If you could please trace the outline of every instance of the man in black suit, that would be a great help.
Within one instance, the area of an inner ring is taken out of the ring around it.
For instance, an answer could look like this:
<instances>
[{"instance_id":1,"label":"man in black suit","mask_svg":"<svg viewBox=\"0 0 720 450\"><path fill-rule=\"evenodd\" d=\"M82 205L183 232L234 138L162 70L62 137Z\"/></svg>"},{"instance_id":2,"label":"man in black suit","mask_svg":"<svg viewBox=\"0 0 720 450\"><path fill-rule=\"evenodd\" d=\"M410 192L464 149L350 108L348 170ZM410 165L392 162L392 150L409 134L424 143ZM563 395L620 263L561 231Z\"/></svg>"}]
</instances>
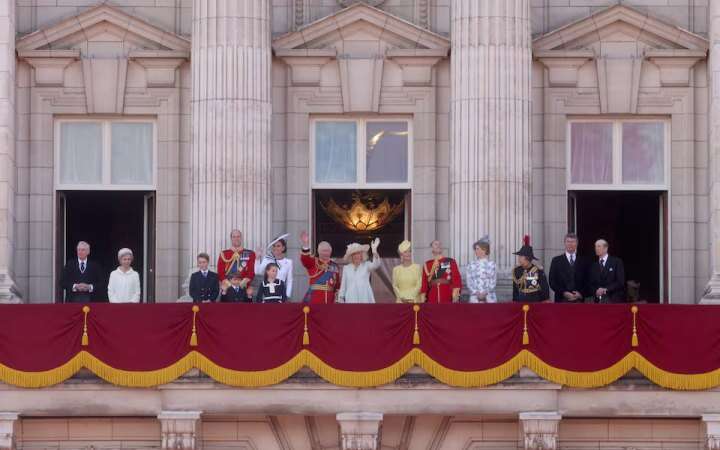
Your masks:
<instances>
[{"instance_id":1,"label":"man in black suit","mask_svg":"<svg viewBox=\"0 0 720 450\"><path fill-rule=\"evenodd\" d=\"M588 265L587 260L577 255L578 239L577 235L573 233L568 233L565 237L564 241L565 247L565 253L557 256L552 259L549 274L549 283L554 292L554 298L556 303L582 303L587 289L586 284Z\"/></svg>"},{"instance_id":2,"label":"man in black suit","mask_svg":"<svg viewBox=\"0 0 720 450\"><path fill-rule=\"evenodd\" d=\"M591 295L593 295L597 303L622 303L626 302L624 265L621 259L608 254L609 245L604 239L600 239L595 244L595 251L598 259L591 267L589 283L589 288Z\"/></svg>"},{"instance_id":3,"label":"man in black suit","mask_svg":"<svg viewBox=\"0 0 720 450\"><path fill-rule=\"evenodd\" d=\"M72 303L86 303L96 300L94 294L96 290L101 288L102 282L102 271L98 264L88 259L90 252L90 245L86 242L80 241L76 248L76 258L69 260L63 270L61 281L61 286L65 292L65 301Z\"/></svg>"},{"instance_id":4,"label":"man in black suit","mask_svg":"<svg viewBox=\"0 0 720 450\"><path fill-rule=\"evenodd\" d=\"M209 255L205 253L200 253L197 257L197 264L199 270L191 275L189 287L189 291L194 303L200 303L215 302L219 294L219 279L217 274L208 269L209 259Z\"/></svg>"}]
</instances>

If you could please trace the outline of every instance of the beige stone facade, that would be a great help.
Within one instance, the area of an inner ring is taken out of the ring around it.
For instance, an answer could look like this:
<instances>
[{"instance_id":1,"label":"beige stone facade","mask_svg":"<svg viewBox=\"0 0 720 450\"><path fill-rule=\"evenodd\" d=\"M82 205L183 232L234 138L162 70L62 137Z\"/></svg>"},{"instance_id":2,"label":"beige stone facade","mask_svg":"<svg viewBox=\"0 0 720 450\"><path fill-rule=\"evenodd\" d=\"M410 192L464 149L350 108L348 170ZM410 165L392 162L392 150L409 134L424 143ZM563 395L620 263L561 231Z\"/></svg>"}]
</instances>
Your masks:
<instances>
[{"instance_id":1,"label":"beige stone facade","mask_svg":"<svg viewBox=\"0 0 720 450\"><path fill-rule=\"evenodd\" d=\"M241 228L251 249L275 234L312 229L314 123L327 119L365 122L387 118L409 123L408 191L414 204L407 228L418 260L430 256L425 244L438 237L462 265L470 260L472 242L488 232L505 282L522 235L529 234L543 263L562 251L562 238L576 214L573 194L590 189L572 180L572 124L598 121L620 130L627 123L653 121L664 125L661 181L636 187L612 181L602 190L655 192L661 200L660 287L674 304L720 299L720 81L720 0L183 0L0 0L0 301L51 302L55 295L58 267L69 252L57 231L69 219L59 213L63 192L125 190L104 182L90 189L62 181L62 123L97 121L106 129L121 121L138 121L153 125L151 181L132 188L153 198L147 249L144 275L152 281L157 301L178 300L198 250L216 256L232 228ZM387 387L364 390L335 388L305 373L275 387L255 390L228 389L194 373L161 389L123 390L82 375L54 388L32 391L0 386L0 449L317 449L720 449L719 394L668 392L632 376L602 390L567 389L524 375L488 389L464 390L440 386L420 372ZM307 286L301 267L296 263L296 301ZM298 241L290 239L290 257L298 256ZM622 144L613 134L613 150Z\"/></svg>"}]
</instances>

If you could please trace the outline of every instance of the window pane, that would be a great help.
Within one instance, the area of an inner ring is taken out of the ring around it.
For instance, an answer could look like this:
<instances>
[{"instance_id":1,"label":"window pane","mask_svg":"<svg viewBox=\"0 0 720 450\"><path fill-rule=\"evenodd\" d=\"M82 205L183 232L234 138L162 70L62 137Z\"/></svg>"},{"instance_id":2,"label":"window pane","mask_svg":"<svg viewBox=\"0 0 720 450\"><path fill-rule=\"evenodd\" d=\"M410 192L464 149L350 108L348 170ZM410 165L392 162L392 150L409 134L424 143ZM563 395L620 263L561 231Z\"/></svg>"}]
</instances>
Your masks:
<instances>
[{"instance_id":1,"label":"window pane","mask_svg":"<svg viewBox=\"0 0 720 450\"><path fill-rule=\"evenodd\" d=\"M356 153L357 141L357 125L353 122L317 122L315 137L316 144L315 155L315 181L319 183L353 183L357 181L357 157Z\"/></svg>"},{"instance_id":2,"label":"window pane","mask_svg":"<svg viewBox=\"0 0 720 450\"><path fill-rule=\"evenodd\" d=\"M664 123L658 122L656 123L623 123L622 156L622 165L623 183L634 184L664 184L664 134Z\"/></svg>"},{"instance_id":3,"label":"window pane","mask_svg":"<svg viewBox=\"0 0 720 450\"><path fill-rule=\"evenodd\" d=\"M366 177L368 183L391 182L401 183L408 181L408 122L368 122L367 127L367 140Z\"/></svg>"},{"instance_id":4,"label":"window pane","mask_svg":"<svg viewBox=\"0 0 720 450\"><path fill-rule=\"evenodd\" d=\"M112 144L111 153L112 157L111 172L111 184L140 185L150 185L153 181L152 173L153 165L153 126L149 123L112 123Z\"/></svg>"},{"instance_id":5,"label":"window pane","mask_svg":"<svg viewBox=\"0 0 720 450\"><path fill-rule=\"evenodd\" d=\"M102 128L100 123L77 122L75 123L62 123L60 131L60 184L102 184Z\"/></svg>"},{"instance_id":6,"label":"window pane","mask_svg":"<svg viewBox=\"0 0 720 450\"><path fill-rule=\"evenodd\" d=\"M613 125L609 123L571 123L571 183L586 184L612 184L612 143Z\"/></svg>"}]
</instances>

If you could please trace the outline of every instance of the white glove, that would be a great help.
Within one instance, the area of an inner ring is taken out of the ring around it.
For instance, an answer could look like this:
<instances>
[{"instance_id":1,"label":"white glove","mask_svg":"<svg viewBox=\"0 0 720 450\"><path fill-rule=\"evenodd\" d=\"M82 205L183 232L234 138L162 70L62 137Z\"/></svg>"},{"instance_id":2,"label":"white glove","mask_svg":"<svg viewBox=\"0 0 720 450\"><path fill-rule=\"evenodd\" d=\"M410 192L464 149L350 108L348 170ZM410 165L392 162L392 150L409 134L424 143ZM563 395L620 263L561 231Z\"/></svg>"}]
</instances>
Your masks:
<instances>
[{"instance_id":1,"label":"white glove","mask_svg":"<svg viewBox=\"0 0 720 450\"><path fill-rule=\"evenodd\" d=\"M377 250L380 244L380 239L378 238L376 238L372 241L371 246L372 252L373 254L377 254Z\"/></svg>"}]
</instances>

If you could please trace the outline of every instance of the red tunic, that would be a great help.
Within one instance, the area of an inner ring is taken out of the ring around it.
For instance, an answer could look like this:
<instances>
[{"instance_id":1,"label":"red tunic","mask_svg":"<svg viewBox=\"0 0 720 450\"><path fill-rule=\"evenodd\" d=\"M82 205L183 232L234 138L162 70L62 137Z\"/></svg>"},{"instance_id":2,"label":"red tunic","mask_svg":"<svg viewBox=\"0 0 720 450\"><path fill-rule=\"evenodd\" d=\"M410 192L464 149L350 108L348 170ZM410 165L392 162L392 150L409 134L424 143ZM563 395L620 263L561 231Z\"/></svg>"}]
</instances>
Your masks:
<instances>
[{"instance_id":1,"label":"red tunic","mask_svg":"<svg viewBox=\"0 0 720 450\"><path fill-rule=\"evenodd\" d=\"M217 266L219 279L221 282L234 272L239 271L245 280L251 281L255 275L254 271L256 255L253 251L246 249L226 249L221 252L219 256Z\"/></svg>"},{"instance_id":2,"label":"red tunic","mask_svg":"<svg viewBox=\"0 0 720 450\"><path fill-rule=\"evenodd\" d=\"M312 304L327 304L335 302L336 294L340 287L341 280L340 269L338 265L333 261L323 262L318 258L307 252L301 253L301 262L306 269L309 276L309 288L303 299L304 302Z\"/></svg>"},{"instance_id":3,"label":"red tunic","mask_svg":"<svg viewBox=\"0 0 720 450\"><path fill-rule=\"evenodd\" d=\"M441 257L441 258L426 261L423 268L422 287L422 292L426 297L427 303L452 303L454 299L459 298L462 282L460 273L456 262L453 258Z\"/></svg>"}]
</instances>

